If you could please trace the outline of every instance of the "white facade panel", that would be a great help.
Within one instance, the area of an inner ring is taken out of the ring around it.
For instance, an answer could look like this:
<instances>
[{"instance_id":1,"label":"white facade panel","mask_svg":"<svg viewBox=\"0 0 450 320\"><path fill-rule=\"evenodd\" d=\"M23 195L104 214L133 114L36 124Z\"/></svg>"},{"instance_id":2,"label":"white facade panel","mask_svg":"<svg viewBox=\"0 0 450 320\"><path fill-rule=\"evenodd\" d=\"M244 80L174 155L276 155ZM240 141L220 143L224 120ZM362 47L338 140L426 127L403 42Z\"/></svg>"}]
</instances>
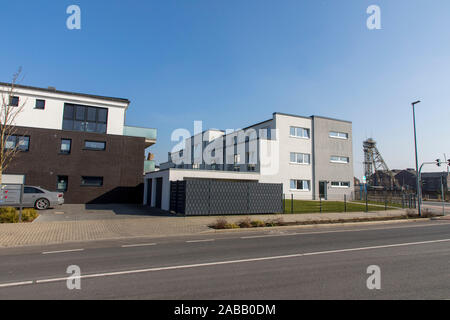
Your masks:
<instances>
[{"instance_id":1,"label":"white facade panel","mask_svg":"<svg viewBox=\"0 0 450 320\"><path fill-rule=\"evenodd\" d=\"M17 116L15 120L15 125L18 126L62 130L64 104L67 103L83 105L95 107L108 108L108 117L107 134L123 135L123 131L125 119L125 113L128 107L128 102L114 101L107 98L103 99L99 97L92 97L81 95L65 93L53 92L45 90L32 89L16 87L13 95L19 97L19 106L24 105L23 109ZM36 109L36 99L45 100L45 109ZM0 93L7 99L9 88L4 86L0 86Z\"/></svg>"}]
</instances>

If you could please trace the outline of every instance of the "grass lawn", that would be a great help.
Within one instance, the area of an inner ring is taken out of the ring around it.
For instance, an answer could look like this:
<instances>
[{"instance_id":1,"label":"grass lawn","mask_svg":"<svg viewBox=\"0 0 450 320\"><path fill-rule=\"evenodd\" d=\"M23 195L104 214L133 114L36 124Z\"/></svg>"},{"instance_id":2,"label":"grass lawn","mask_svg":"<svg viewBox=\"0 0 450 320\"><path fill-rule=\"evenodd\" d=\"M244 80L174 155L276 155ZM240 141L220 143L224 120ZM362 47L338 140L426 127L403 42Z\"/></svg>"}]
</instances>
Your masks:
<instances>
[{"instance_id":1,"label":"grass lawn","mask_svg":"<svg viewBox=\"0 0 450 320\"><path fill-rule=\"evenodd\" d=\"M293 213L320 213L320 201L297 200L293 200ZM344 202L336 201L322 201L322 212L344 212L345 208ZM365 211L366 207L365 204L347 203L347 212L360 212ZM285 213L291 213L291 200L286 198L285 203ZM384 207L369 205L368 207L369 211L380 211L385 210Z\"/></svg>"},{"instance_id":2,"label":"grass lawn","mask_svg":"<svg viewBox=\"0 0 450 320\"><path fill-rule=\"evenodd\" d=\"M402 208L402 205L397 203L389 202L387 203L388 207L391 207ZM376 205L380 205L384 206L385 204L384 202L372 201L368 201L369 205L371 204ZM355 200L352 202L356 202L365 204L365 200Z\"/></svg>"}]
</instances>

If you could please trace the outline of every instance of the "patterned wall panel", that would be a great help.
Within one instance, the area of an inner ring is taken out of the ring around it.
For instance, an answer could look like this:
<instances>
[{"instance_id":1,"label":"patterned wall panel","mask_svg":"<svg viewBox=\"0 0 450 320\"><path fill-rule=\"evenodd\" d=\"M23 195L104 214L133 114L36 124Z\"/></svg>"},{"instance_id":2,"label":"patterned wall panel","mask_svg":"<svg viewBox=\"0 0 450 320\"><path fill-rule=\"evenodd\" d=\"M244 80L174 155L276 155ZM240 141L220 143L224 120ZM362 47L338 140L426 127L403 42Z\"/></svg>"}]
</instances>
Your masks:
<instances>
[{"instance_id":1,"label":"patterned wall panel","mask_svg":"<svg viewBox=\"0 0 450 320\"><path fill-rule=\"evenodd\" d=\"M248 214L279 213L283 211L282 206L282 184L264 184L253 182L244 182L222 181L207 179L200 180L191 180L171 182L171 193L170 210L179 213L191 216L198 215L229 215Z\"/></svg>"}]
</instances>

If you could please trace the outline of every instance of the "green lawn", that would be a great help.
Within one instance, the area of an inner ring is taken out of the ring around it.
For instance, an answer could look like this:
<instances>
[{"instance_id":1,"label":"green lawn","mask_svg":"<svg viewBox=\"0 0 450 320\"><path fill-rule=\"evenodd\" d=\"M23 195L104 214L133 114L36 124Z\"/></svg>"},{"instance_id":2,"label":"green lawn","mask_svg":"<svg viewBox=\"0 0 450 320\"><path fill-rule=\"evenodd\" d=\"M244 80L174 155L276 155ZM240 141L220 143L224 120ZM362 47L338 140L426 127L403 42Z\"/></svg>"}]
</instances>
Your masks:
<instances>
[{"instance_id":1,"label":"green lawn","mask_svg":"<svg viewBox=\"0 0 450 320\"><path fill-rule=\"evenodd\" d=\"M389 202L388 201L387 206L390 207L402 208L402 205L397 203ZM371 204L375 205L379 205L384 206L385 204L385 202L372 201L368 201L369 205ZM365 200L355 200L352 202L356 202L365 204Z\"/></svg>"},{"instance_id":2,"label":"green lawn","mask_svg":"<svg viewBox=\"0 0 450 320\"><path fill-rule=\"evenodd\" d=\"M320 201L297 200L293 200L293 213L316 213L321 212L320 207ZM345 206L344 202L336 201L322 201L322 212L345 212ZM347 203L346 212L361 212L366 210L365 204ZM291 213L291 200L286 198L285 203L285 213ZM383 207L370 205L368 207L369 211L378 211L385 210L384 205Z\"/></svg>"}]
</instances>

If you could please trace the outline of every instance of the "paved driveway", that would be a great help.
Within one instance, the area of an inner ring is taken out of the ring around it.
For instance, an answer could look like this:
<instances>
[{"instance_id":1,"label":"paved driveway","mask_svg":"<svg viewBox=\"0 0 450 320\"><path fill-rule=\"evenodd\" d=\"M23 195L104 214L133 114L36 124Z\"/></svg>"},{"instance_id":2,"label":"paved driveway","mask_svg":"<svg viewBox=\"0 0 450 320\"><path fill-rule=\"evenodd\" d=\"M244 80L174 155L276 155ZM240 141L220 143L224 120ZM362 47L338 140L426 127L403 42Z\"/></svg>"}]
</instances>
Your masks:
<instances>
[{"instance_id":1,"label":"paved driveway","mask_svg":"<svg viewBox=\"0 0 450 320\"><path fill-rule=\"evenodd\" d=\"M69 221L99 220L122 219L165 217L175 216L164 211L137 204L108 204L104 205L100 204L66 204L47 210L39 212L40 216L34 223Z\"/></svg>"}]
</instances>

